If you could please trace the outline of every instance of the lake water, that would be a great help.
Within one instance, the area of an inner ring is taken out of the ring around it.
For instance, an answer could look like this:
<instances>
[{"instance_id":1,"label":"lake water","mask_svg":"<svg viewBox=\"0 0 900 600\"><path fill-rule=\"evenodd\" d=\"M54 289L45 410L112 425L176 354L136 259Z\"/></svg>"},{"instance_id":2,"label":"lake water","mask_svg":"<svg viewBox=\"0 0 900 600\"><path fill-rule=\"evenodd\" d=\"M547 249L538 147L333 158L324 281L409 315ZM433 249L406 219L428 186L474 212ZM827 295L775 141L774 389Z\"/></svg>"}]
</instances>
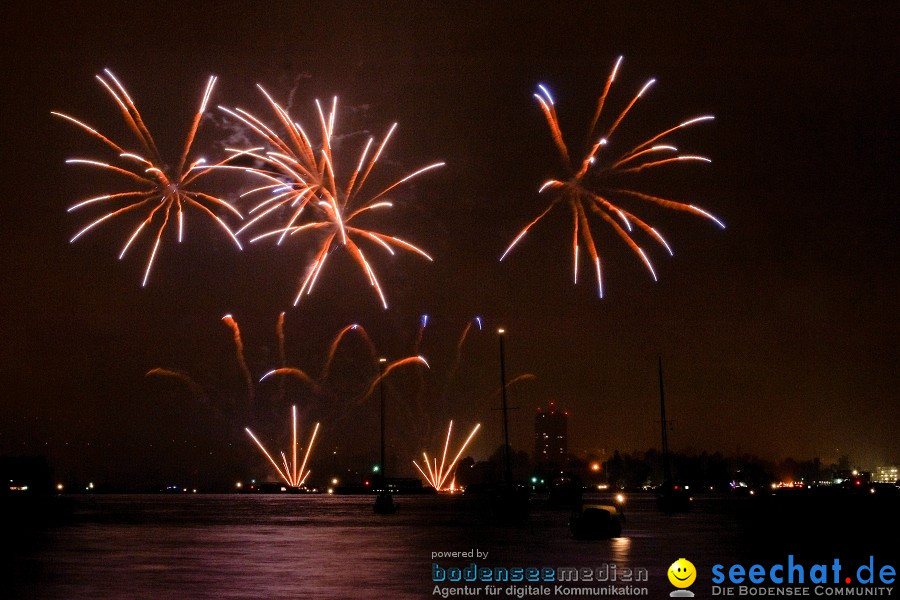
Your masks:
<instances>
[{"instance_id":1,"label":"lake water","mask_svg":"<svg viewBox=\"0 0 900 600\"><path fill-rule=\"evenodd\" d=\"M539 498L525 525L497 526L460 507L457 499L432 496L401 496L396 499L400 509L396 515L378 516L372 513L373 497L313 495L113 495L74 497L74 515L67 524L44 528L18 544L6 568L11 569L12 595L27 598L424 598L433 597L432 562L444 567L464 567L472 562L491 567L600 567L606 564L648 570L649 581L630 584L648 588L648 597L664 598L674 589L664 575L672 561L684 556L696 565L699 575L692 589L701 597L710 597L712 564L771 564L788 559L829 562L838 557L848 566L874 555L877 563L893 562L896 568L898 515L896 501L872 511L857 505L813 510L792 505L755 506L748 501L713 497L699 498L692 513L661 515L647 495L629 498L622 538L599 541L574 541L567 530L568 511L543 508ZM474 551L487 552L487 559L434 558L432 552ZM553 593L526 597L562 597Z\"/></svg>"}]
</instances>

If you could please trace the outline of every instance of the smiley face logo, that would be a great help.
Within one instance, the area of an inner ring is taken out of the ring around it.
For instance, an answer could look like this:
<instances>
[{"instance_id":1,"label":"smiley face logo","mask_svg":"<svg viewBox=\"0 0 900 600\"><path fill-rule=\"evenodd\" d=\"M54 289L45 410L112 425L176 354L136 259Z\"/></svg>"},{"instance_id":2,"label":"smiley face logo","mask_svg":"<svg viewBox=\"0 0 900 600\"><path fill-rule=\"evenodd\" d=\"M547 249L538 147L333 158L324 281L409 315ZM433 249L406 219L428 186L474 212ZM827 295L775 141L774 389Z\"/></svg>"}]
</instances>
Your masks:
<instances>
[{"instance_id":1,"label":"smiley face logo","mask_svg":"<svg viewBox=\"0 0 900 600\"><path fill-rule=\"evenodd\" d=\"M693 584L696 578L697 572L693 564L689 561L683 558L678 558L669 568L667 572L668 578L672 585L678 588L686 588Z\"/></svg>"}]
</instances>

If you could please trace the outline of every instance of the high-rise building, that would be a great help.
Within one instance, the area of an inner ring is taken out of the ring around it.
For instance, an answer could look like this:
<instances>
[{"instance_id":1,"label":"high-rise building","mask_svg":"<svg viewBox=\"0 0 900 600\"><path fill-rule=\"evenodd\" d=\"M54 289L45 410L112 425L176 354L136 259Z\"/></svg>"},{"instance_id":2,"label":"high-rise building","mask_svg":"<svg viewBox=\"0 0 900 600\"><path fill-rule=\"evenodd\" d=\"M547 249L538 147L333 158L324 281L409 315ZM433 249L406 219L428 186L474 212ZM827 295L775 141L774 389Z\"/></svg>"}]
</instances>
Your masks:
<instances>
[{"instance_id":1,"label":"high-rise building","mask_svg":"<svg viewBox=\"0 0 900 600\"><path fill-rule=\"evenodd\" d=\"M881 466L876 468L874 481L878 483L896 483L900 478L900 469L895 465L890 466Z\"/></svg>"},{"instance_id":2,"label":"high-rise building","mask_svg":"<svg viewBox=\"0 0 900 600\"><path fill-rule=\"evenodd\" d=\"M564 464L568 451L567 427L568 421L568 412L557 409L552 401L547 411L539 407L535 415L535 440L534 459L537 464L548 466L559 466Z\"/></svg>"}]
</instances>

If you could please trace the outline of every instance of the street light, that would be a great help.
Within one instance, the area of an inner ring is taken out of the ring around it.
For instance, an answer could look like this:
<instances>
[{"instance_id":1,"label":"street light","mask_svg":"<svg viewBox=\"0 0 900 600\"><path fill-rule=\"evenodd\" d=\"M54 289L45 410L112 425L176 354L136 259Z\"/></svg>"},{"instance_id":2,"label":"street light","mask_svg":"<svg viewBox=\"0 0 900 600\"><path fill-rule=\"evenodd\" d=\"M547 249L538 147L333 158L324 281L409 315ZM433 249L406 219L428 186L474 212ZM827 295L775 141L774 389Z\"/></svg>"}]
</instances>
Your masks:
<instances>
[{"instance_id":1,"label":"street light","mask_svg":"<svg viewBox=\"0 0 900 600\"><path fill-rule=\"evenodd\" d=\"M380 393L381 405L380 409L381 431L380 464L376 468L377 472L382 484L379 494L375 501L374 510L376 514L394 514L397 510L386 483L385 470L385 390L384 385L385 365L387 358L379 358L380 380Z\"/></svg>"}]
</instances>

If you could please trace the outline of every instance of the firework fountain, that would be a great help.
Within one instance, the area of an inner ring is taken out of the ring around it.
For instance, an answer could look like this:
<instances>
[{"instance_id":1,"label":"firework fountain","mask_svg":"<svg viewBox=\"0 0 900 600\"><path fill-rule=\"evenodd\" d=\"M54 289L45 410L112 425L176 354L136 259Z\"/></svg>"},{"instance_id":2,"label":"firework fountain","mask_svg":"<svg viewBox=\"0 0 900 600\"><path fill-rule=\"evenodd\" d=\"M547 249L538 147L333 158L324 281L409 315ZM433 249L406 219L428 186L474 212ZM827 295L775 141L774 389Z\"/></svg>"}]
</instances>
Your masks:
<instances>
[{"instance_id":1,"label":"firework fountain","mask_svg":"<svg viewBox=\"0 0 900 600\"><path fill-rule=\"evenodd\" d=\"M429 484L438 492L456 490L455 477L448 481L459 459L468 445L480 428L480 423L476 425L463 443L454 457L449 463L446 462L447 454L450 444L453 423L452 419L449 424L440 463L437 462L437 458L429 459L427 452L423 452L425 470L413 459L413 464Z\"/></svg>"},{"instance_id":2,"label":"firework fountain","mask_svg":"<svg viewBox=\"0 0 900 600\"><path fill-rule=\"evenodd\" d=\"M249 428L244 429L257 445L272 465L280 477L289 487L296 488L303 486L311 472L306 467L320 424L316 423L308 445L302 461L298 466L297 458L298 450L297 411L296 405L292 405L292 437L291 458L289 462L285 453L281 451L282 466L279 466L265 447Z\"/></svg>"}]
</instances>

